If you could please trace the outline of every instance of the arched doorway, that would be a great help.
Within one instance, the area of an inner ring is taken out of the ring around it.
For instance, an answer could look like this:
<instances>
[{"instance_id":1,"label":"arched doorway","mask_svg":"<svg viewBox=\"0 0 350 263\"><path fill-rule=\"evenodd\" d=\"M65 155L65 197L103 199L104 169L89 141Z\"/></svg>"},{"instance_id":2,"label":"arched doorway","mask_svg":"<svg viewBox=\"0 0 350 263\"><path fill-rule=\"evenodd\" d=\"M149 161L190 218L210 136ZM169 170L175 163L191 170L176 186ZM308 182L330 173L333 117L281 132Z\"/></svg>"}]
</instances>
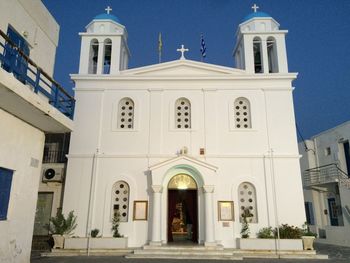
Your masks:
<instances>
[{"instance_id":1,"label":"arched doorway","mask_svg":"<svg viewBox=\"0 0 350 263\"><path fill-rule=\"evenodd\" d=\"M179 173L171 178L168 184L168 227L167 225L168 233L168 242L189 242L191 241L197 243L198 241L198 206L197 195L198 197L197 189L198 189L196 181L190 176L184 173Z\"/></svg>"}]
</instances>

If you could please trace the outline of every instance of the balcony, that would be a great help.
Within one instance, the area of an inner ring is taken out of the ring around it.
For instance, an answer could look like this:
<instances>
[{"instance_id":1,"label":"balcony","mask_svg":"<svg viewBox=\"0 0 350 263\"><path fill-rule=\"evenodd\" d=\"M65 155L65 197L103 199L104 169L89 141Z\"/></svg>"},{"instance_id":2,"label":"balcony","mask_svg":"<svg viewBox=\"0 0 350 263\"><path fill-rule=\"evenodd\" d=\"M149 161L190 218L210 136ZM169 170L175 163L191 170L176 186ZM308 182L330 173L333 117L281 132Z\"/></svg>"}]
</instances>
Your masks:
<instances>
[{"instance_id":1,"label":"balcony","mask_svg":"<svg viewBox=\"0 0 350 263\"><path fill-rule=\"evenodd\" d=\"M305 170L303 174L303 183L304 187L309 188L313 186L323 186L327 184L334 183L338 183L342 186L344 186L348 188L350 188L350 180L347 173L346 173L340 169L337 165L338 164L333 163L333 164L326 165Z\"/></svg>"},{"instance_id":2,"label":"balcony","mask_svg":"<svg viewBox=\"0 0 350 263\"><path fill-rule=\"evenodd\" d=\"M59 84L33 61L27 56L21 50L4 32L0 30L0 108L1 108L40 129L47 132L66 132L71 130L75 104L75 99Z\"/></svg>"}]
</instances>

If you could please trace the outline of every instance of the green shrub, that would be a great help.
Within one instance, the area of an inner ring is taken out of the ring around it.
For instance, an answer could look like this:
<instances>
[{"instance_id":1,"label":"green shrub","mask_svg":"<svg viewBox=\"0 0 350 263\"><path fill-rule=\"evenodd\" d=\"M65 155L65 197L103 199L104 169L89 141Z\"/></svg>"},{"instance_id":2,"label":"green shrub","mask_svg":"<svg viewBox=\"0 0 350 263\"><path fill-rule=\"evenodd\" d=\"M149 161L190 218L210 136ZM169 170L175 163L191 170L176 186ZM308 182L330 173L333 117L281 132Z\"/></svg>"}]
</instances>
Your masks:
<instances>
[{"instance_id":1,"label":"green shrub","mask_svg":"<svg viewBox=\"0 0 350 263\"><path fill-rule=\"evenodd\" d=\"M113 237L122 237L124 236L119 233L120 214L119 212L116 212L113 218L112 225Z\"/></svg>"},{"instance_id":2,"label":"green shrub","mask_svg":"<svg viewBox=\"0 0 350 263\"><path fill-rule=\"evenodd\" d=\"M91 230L91 237L93 238L97 237L98 233L99 233L99 229L95 229Z\"/></svg>"},{"instance_id":3,"label":"green shrub","mask_svg":"<svg viewBox=\"0 0 350 263\"><path fill-rule=\"evenodd\" d=\"M274 238L274 235L272 227L266 227L261 229L260 229L258 233L257 232L257 237L259 238L266 239L270 239Z\"/></svg>"},{"instance_id":4,"label":"green shrub","mask_svg":"<svg viewBox=\"0 0 350 263\"><path fill-rule=\"evenodd\" d=\"M279 232L281 240L282 239L300 239L303 233L303 230L300 228L294 226L290 226L287 224L282 224L279 228ZM277 239L277 227L274 231L274 234Z\"/></svg>"},{"instance_id":5,"label":"green shrub","mask_svg":"<svg viewBox=\"0 0 350 263\"><path fill-rule=\"evenodd\" d=\"M50 223L46 225L47 228L51 234L66 235L72 235L74 230L77 226L76 220L77 218L78 217L74 216L74 211L70 211L66 219L62 213L62 209L58 209L56 216L51 218L49 222Z\"/></svg>"}]
</instances>

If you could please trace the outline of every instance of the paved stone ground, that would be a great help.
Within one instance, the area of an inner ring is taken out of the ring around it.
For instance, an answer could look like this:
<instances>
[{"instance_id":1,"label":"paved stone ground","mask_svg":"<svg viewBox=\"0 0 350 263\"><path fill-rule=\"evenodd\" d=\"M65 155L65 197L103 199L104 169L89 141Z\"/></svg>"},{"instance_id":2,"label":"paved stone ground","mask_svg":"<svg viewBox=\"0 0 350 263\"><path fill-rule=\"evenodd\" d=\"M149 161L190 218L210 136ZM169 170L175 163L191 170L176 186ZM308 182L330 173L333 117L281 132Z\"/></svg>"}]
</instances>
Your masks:
<instances>
[{"instance_id":1,"label":"paved stone ground","mask_svg":"<svg viewBox=\"0 0 350 263\"><path fill-rule=\"evenodd\" d=\"M314 248L315 248L318 254L326 254L328 255L330 259L338 259L347 260L347 262L350 262L350 247L336 246L332 245L322 244L316 243L318 244L314 244Z\"/></svg>"},{"instance_id":2,"label":"paved stone ground","mask_svg":"<svg viewBox=\"0 0 350 263\"><path fill-rule=\"evenodd\" d=\"M181 263L188 263L192 262L199 263L226 263L230 262L265 263L326 263L330 262L335 263L350 263L350 247L345 247L322 244L315 244L315 248L318 254L328 254L330 259L328 260L303 259L299 260L295 259L246 259L242 261L228 261L206 260L190 260L156 259L127 259L123 257L115 256L102 257L98 256L94 256L88 257L84 256L72 257L63 257L41 258L33 258L30 263L88 263L92 262L97 263Z\"/></svg>"}]
</instances>

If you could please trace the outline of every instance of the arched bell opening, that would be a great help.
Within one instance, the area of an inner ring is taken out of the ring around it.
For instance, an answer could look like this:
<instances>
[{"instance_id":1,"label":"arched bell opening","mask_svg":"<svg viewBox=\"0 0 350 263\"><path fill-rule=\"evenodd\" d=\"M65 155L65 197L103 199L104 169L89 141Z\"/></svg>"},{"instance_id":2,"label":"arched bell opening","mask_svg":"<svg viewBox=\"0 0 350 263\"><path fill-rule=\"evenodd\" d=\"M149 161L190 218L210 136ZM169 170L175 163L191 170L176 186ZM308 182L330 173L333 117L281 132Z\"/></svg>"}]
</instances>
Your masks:
<instances>
[{"instance_id":1,"label":"arched bell opening","mask_svg":"<svg viewBox=\"0 0 350 263\"><path fill-rule=\"evenodd\" d=\"M90 74L97 74L98 57L99 49L99 44L97 39L92 39L90 45L89 63L88 72Z\"/></svg>"}]
</instances>

